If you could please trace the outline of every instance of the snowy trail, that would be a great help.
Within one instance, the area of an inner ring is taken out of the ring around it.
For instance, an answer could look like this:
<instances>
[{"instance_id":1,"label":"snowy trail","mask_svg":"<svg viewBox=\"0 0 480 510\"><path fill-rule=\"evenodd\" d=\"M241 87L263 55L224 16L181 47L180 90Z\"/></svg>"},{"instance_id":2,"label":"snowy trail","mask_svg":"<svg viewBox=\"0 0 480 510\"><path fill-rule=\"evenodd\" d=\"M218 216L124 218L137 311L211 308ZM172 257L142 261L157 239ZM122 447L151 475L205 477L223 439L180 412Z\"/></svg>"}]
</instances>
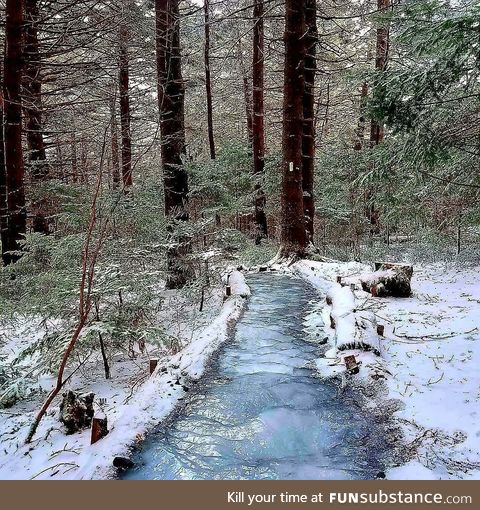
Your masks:
<instances>
[{"instance_id":1,"label":"snowy trail","mask_svg":"<svg viewBox=\"0 0 480 510\"><path fill-rule=\"evenodd\" d=\"M284 275L263 274L250 277L248 282L253 292L248 309L237 325L235 336L221 351L213 367L190 395L185 407L148 437L134 458L137 467L124 475L125 479L371 479L386 467L389 449L381 426L374 423L369 415L351 403L346 395L338 396L336 387L315 377L305 364L318 357L319 346L304 341L303 320L309 310L309 303L320 298L307 283Z\"/></svg>"}]
</instances>

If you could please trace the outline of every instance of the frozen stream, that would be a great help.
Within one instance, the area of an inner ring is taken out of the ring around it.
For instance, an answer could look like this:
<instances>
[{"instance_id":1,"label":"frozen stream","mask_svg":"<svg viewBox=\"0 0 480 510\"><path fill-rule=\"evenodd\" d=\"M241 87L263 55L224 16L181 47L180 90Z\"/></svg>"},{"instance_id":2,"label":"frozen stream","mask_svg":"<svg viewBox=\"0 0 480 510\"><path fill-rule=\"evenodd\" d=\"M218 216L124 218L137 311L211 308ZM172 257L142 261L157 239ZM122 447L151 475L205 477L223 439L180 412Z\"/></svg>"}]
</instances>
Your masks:
<instances>
[{"instance_id":1,"label":"frozen stream","mask_svg":"<svg viewBox=\"0 0 480 510\"><path fill-rule=\"evenodd\" d=\"M210 371L190 394L185 407L148 437L133 459L137 467L123 475L123 479L358 479L373 478L384 469L384 452L388 451L381 426L377 425L344 395L337 395L337 387L316 378L304 365L318 355L319 347L303 340L302 321L309 309L309 302L320 297L307 283L281 275L260 273L247 279L253 293L248 308L237 325L234 337L220 352Z\"/></svg>"}]
</instances>

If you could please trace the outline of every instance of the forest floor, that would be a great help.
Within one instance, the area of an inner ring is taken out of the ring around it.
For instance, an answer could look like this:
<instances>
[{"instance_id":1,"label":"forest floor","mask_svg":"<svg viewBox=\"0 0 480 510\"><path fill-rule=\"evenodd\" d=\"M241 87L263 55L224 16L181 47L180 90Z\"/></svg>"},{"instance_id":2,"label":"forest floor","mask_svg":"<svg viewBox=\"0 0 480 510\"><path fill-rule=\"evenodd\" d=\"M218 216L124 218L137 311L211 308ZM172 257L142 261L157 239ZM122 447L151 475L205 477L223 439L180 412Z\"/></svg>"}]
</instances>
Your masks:
<instances>
[{"instance_id":1,"label":"forest floor","mask_svg":"<svg viewBox=\"0 0 480 510\"><path fill-rule=\"evenodd\" d=\"M375 298L357 288L354 293L355 299L354 314L349 313L347 292L336 283L336 276L348 276L353 279L359 273L372 270L358 263L330 264L302 261L293 268L318 288L344 299L343 308L346 312L339 315L337 327L337 342L343 342L341 335L354 334L355 320L368 342L369 322L385 325L384 338L378 338L380 358L371 353L358 350L345 350L343 355L354 354L362 362L359 375L350 377L347 383L371 386L380 378L380 391L368 396L366 405L383 409L388 413L393 409L393 415L403 433L403 449L410 459L405 465L387 471L388 479L435 479L480 478L480 306L479 267L461 268L446 264L416 265L412 283L413 294L409 299ZM307 330L323 327L327 337L332 335L329 319L329 307L323 305L309 318ZM320 359L316 361L320 377L336 377L341 372L345 373L345 365L337 360Z\"/></svg>"},{"instance_id":2,"label":"forest floor","mask_svg":"<svg viewBox=\"0 0 480 510\"><path fill-rule=\"evenodd\" d=\"M359 376L346 382L381 386L383 390L370 395L365 403L388 414L392 400L398 403L394 415L402 430L404 450L410 454L405 465L388 470L386 476L391 479L480 478L480 376L478 370L480 363L480 285L478 281L479 268L460 268L438 264L416 266L412 282L413 296L407 299L373 298L362 291L355 291L358 313L385 325L385 337L380 339L381 356L354 350L344 352L356 354L362 363ZM242 276L237 272L231 282L233 296L222 305L222 293L220 288L212 294L205 313L193 329L179 325L176 334L182 336L185 347L176 355L162 358L153 377L148 377L148 355L139 356L135 359L120 358L112 364L113 379L105 381L99 364L81 369L69 383L75 389L95 392L102 401L99 410L108 417L111 432L95 446L89 446L90 432L86 431L66 437L57 418L58 402L44 420L32 445L22 445L30 424L44 394L34 396L0 412L0 479L81 479L100 478L112 475L112 457L128 455L128 447L140 440L149 429L168 415L185 396L189 388L203 373L209 358L228 337L229 327L241 314L248 291ZM308 280L323 292L341 293L340 285L335 283L337 275L351 276L369 269L358 263L325 263L301 261L292 270ZM313 304L313 312L306 320L306 336L332 337L332 331L326 319L330 313L324 301ZM317 359L318 374L323 377L336 376L346 369L330 359ZM26 342L19 331L7 344L0 346L1 354L13 352ZM346 320L345 327L337 329L347 335L353 323ZM381 373L380 383L371 378ZM47 379L41 383L48 390Z\"/></svg>"}]
</instances>

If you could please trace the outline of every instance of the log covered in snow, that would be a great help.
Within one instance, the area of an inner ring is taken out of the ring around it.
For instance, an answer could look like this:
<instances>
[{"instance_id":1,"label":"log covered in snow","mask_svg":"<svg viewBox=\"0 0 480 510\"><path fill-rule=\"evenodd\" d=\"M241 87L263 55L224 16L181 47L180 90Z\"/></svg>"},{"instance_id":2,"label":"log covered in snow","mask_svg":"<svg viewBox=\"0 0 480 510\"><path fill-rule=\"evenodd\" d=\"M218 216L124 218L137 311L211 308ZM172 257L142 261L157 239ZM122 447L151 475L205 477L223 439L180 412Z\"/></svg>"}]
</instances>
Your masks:
<instances>
[{"instance_id":1,"label":"log covered in snow","mask_svg":"<svg viewBox=\"0 0 480 510\"><path fill-rule=\"evenodd\" d=\"M410 297L412 292L411 287L411 279L413 275L413 267L408 265L388 263L375 263L375 272L362 275L361 280L362 287L364 291L369 292L376 297Z\"/></svg>"},{"instance_id":2,"label":"log covered in snow","mask_svg":"<svg viewBox=\"0 0 480 510\"><path fill-rule=\"evenodd\" d=\"M90 426L94 413L93 405L94 397L94 393L79 394L71 390L69 390L63 394L63 399L60 405L60 420L65 426L68 434L72 434Z\"/></svg>"}]
</instances>

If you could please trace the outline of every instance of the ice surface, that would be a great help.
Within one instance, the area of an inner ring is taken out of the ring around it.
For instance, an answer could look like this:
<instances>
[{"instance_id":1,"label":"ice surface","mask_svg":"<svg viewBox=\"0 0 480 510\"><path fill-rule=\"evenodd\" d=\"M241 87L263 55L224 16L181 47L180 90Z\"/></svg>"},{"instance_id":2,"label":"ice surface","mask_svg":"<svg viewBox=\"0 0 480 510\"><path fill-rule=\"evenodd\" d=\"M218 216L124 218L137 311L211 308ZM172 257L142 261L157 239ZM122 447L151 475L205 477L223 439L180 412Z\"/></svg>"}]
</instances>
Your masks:
<instances>
[{"instance_id":1,"label":"ice surface","mask_svg":"<svg viewBox=\"0 0 480 510\"><path fill-rule=\"evenodd\" d=\"M318 380L304 365L319 356L319 347L304 341L303 320L314 303L320 299L307 283L281 275L262 274L249 278L252 295L248 309L237 325L235 336L223 349L213 367L192 393L182 411L149 436L134 459L138 467L123 476L129 479L357 479L372 478L382 471L388 450L381 429L343 396L339 396L335 387L327 382Z\"/></svg>"}]
</instances>

